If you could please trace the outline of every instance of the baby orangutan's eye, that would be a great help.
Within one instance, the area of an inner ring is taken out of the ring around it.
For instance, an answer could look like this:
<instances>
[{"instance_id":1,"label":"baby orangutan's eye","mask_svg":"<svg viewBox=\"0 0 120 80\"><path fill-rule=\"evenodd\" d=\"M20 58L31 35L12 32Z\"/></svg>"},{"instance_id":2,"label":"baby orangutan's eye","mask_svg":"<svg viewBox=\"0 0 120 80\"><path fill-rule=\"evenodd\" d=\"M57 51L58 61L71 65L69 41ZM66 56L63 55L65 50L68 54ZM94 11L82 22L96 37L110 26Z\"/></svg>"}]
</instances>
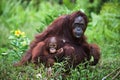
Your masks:
<instances>
[{"instance_id":1,"label":"baby orangutan's eye","mask_svg":"<svg viewBox=\"0 0 120 80\"><path fill-rule=\"evenodd\" d=\"M55 43L51 43L50 42L49 47L53 47L56 48L57 46L57 44Z\"/></svg>"}]
</instances>

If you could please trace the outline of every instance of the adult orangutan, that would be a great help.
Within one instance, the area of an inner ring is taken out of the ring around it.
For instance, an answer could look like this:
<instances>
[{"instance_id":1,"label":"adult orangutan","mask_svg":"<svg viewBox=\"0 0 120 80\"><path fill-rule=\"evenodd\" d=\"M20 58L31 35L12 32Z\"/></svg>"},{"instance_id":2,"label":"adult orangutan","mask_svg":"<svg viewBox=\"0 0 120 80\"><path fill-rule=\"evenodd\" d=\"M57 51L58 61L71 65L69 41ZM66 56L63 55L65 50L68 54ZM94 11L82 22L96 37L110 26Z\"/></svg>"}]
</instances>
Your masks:
<instances>
[{"instance_id":1,"label":"adult orangutan","mask_svg":"<svg viewBox=\"0 0 120 80\"><path fill-rule=\"evenodd\" d=\"M62 57L70 57L73 62L73 64L74 68L76 66L80 63L85 62L85 60L89 60L88 61L92 58L90 57L93 56L94 60L91 64L92 65L96 65L98 62L100 58L100 50L98 46L94 44L90 44L86 41L86 37L85 37L84 33L87 27L88 22L87 17L84 13L80 11L75 11L77 12L74 12L70 14L61 16L56 19L51 23L53 24L50 24L46 30L41 33L37 35L30 45L30 48L29 49L23 57L20 62L16 63L15 66L17 66L22 65L31 60L32 56L32 52L35 47L39 44L39 45L43 45L38 43L41 42L45 40L47 38L51 36L56 36L62 39L64 39L65 45L66 43L68 44L64 46L66 49L67 50L63 53L66 55ZM74 51L71 51L70 51L72 46L73 49L74 47ZM73 53L74 52L74 55Z\"/></svg>"}]
</instances>

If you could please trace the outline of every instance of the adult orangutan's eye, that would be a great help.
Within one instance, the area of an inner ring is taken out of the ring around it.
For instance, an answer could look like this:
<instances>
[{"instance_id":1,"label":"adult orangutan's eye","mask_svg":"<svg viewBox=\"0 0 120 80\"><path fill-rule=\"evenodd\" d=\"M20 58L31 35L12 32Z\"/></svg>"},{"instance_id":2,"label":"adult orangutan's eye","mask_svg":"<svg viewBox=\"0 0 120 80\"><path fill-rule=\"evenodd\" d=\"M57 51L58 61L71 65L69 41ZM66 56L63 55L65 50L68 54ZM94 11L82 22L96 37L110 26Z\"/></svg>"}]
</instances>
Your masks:
<instances>
[{"instance_id":1,"label":"adult orangutan's eye","mask_svg":"<svg viewBox=\"0 0 120 80\"><path fill-rule=\"evenodd\" d=\"M80 24L80 26L83 30L85 28L84 25L85 24Z\"/></svg>"},{"instance_id":2,"label":"adult orangutan's eye","mask_svg":"<svg viewBox=\"0 0 120 80\"><path fill-rule=\"evenodd\" d=\"M73 28L79 27L81 25L77 23L75 23L74 25L73 23Z\"/></svg>"}]
</instances>

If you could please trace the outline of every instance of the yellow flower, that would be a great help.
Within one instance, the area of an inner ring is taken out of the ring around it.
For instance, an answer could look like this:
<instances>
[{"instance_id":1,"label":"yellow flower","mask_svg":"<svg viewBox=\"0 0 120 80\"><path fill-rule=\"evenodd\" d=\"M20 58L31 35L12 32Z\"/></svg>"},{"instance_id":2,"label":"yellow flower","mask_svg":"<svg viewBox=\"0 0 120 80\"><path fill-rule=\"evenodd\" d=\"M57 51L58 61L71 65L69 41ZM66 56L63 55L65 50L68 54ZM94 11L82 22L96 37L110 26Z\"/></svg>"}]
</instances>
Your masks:
<instances>
[{"instance_id":1,"label":"yellow flower","mask_svg":"<svg viewBox=\"0 0 120 80\"><path fill-rule=\"evenodd\" d=\"M20 30L16 30L15 33L16 36L20 36L21 35L21 31Z\"/></svg>"}]
</instances>

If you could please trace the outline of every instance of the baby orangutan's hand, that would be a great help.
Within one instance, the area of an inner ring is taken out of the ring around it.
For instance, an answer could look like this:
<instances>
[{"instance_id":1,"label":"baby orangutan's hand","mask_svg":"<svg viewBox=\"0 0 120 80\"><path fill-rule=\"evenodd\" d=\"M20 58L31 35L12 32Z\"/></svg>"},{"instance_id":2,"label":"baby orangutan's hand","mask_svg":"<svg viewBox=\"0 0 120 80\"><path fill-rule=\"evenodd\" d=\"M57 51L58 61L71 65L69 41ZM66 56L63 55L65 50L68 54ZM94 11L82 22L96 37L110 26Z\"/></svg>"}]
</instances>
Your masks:
<instances>
[{"instance_id":1,"label":"baby orangutan's hand","mask_svg":"<svg viewBox=\"0 0 120 80\"><path fill-rule=\"evenodd\" d=\"M59 54L63 52L63 48L61 48L57 50L57 54Z\"/></svg>"}]
</instances>

